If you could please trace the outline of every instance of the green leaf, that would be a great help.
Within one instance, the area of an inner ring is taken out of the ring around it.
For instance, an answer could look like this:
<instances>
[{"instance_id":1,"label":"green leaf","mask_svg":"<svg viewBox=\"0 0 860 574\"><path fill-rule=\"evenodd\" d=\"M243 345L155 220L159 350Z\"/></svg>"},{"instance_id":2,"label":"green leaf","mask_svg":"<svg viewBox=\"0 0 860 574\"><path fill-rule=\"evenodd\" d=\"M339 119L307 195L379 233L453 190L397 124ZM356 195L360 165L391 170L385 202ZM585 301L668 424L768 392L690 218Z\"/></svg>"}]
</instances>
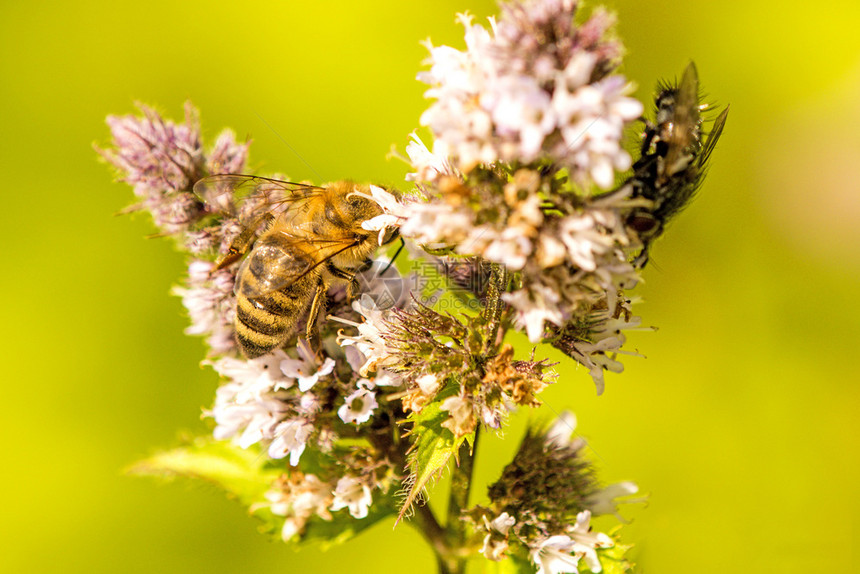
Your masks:
<instances>
[{"instance_id":1,"label":"green leaf","mask_svg":"<svg viewBox=\"0 0 860 574\"><path fill-rule=\"evenodd\" d=\"M628 574L632 572L633 565L625 556L633 545L622 545L617 542L613 547L597 550L598 558L602 567L602 574ZM586 569L581 571L583 574L592 572Z\"/></svg>"},{"instance_id":2,"label":"green leaf","mask_svg":"<svg viewBox=\"0 0 860 574\"><path fill-rule=\"evenodd\" d=\"M326 521L316 517L312 518L308 523L301 537L301 543L317 543L321 548L326 549L349 540L382 520L397 514L397 503L389 497L379 500L375 500L369 509L368 515L361 519L355 519L345 510L334 513L333 521Z\"/></svg>"},{"instance_id":3,"label":"green leaf","mask_svg":"<svg viewBox=\"0 0 860 574\"><path fill-rule=\"evenodd\" d=\"M529 561L515 556L510 556L497 562L491 561L485 561L483 572L487 574L534 574L536 570L535 565Z\"/></svg>"},{"instance_id":4,"label":"green leaf","mask_svg":"<svg viewBox=\"0 0 860 574\"><path fill-rule=\"evenodd\" d=\"M409 435L413 442L408 463L410 474L405 483L411 486L398 515L397 521L400 521L427 484L430 479L436 477L445 468L452 456L456 454L466 437L456 438L453 433L442 425L449 417L447 412L441 410L441 405L445 398L455 395L460 385L449 385L444 391L439 393L435 401L426 406L418 413L412 412L408 418L413 424Z\"/></svg>"},{"instance_id":5,"label":"green leaf","mask_svg":"<svg viewBox=\"0 0 860 574\"><path fill-rule=\"evenodd\" d=\"M267 459L254 449L243 449L228 441L219 441L209 437L197 437L186 445L158 453L129 467L126 471L134 475L158 477L166 479L185 478L202 480L215 485L247 506L263 501L265 493L282 471L278 469L265 467Z\"/></svg>"},{"instance_id":6,"label":"green leaf","mask_svg":"<svg viewBox=\"0 0 860 574\"><path fill-rule=\"evenodd\" d=\"M201 480L218 487L248 508L253 516L262 522L260 530L279 539L285 517L273 514L264 496L279 476L291 470L283 464L273 466L268 458L261 455L257 448L243 449L228 441L221 441L208 437L197 437L184 446L160 452L127 468L129 474L167 479L184 478ZM354 537L383 519L397 514L397 505L391 496L374 492L375 499L364 519L353 519L346 509L335 513L332 521L327 521L317 516L311 517L300 537L289 542L294 545L316 544L323 548L339 544ZM321 461L316 458L313 451L307 451L302 458L302 471L319 473Z\"/></svg>"}]
</instances>

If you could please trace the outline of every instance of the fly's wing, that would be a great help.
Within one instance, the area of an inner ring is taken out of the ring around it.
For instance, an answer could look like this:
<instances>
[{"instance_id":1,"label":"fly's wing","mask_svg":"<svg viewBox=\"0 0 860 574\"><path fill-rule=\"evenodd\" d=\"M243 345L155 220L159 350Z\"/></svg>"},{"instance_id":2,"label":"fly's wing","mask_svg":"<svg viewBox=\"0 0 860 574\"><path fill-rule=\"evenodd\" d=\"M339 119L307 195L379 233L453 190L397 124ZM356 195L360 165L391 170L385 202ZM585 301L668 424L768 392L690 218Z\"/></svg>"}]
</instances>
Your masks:
<instances>
[{"instance_id":1,"label":"fly's wing","mask_svg":"<svg viewBox=\"0 0 860 574\"><path fill-rule=\"evenodd\" d=\"M699 163L700 167L704 167L716 145L722 133L727 117L729 107L727 106L720 114L714 122L710 133L704 145L704 148L699 158Z\"/></svg>"},{"instance_id":2,"label":"fly's wing","mask_svg":"<svg viewBox=\"0 0 860 574\"><path fill-rule=\"evenodd\" d=\"M279 231L259 241L242 264L237 275L236 292L250 298L257 298L285 288L325 265L328 260L356 245L356 241L352 238L330 239L308 237L283 231Z\"/></svg>"},{"instance_id":3,"label":"fly's wing","mask_svg":"<svg viewBox=\"0 0 860 574\"><path fill-rule=\"evenodd\" d=\"M322 187L302 183L285 181L257 176L236 174L222 174L205 177L194 184L193 192L215 213L220 213L238 217L245 220L252 220L266 212L302 209L303 203L324 191Z\"/></svg>"},{"instance_id":4,"label":"fly's wing","mask_svg":"<svg viewBox=\"0 0 860 574\"><path fill-rule=\"evenodd\" d=\"M668 150L664 161L670 176L684 169L689 165L691 153L695 153L693 146L699 146L699 126L700 122L698 89L699 83L697 71L695 65L691 62L686 68L677 88L673 116L673 127L668 143Z\"/></svg>"}]
</instances>

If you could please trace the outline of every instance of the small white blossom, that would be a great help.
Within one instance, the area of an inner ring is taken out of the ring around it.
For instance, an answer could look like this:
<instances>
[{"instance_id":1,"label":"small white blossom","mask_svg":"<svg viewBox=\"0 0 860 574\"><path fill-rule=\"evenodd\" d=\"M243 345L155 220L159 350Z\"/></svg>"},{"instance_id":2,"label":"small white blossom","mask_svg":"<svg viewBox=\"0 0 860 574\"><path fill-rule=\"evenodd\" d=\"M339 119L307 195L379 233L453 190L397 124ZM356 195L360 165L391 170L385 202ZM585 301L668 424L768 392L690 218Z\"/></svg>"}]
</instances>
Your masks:
<instances>
[{"instance_id":1,"label":"small white blossom","mask_svg":"<svg viewBox=\"0 0 860 574\"><path fill-rule=\"evenodd\" d=\"M279 362L280 370L287 376L296 380L300 391L305 392L311 389L318 381L321 377L325 377L333 372L335 365L334 360L328 357L323 361L322 365L318 365L318 361L309 344L305 339L299 339L297 346L299 357L298 359L285 358Z\"/></svg>"},{"instance_id":2,"label":"small white blossom","mask_svg":"<svg viewBox=\"0 0 860 574\"><path fill-rule=\"evenodd\" d=\"M298 484L291 479L286 485L276 483L276 487L268 491L265 496L268 501L271 512L276 515L285 517L285 522L281 531L281 536L284 541L290 541L303 530L307 522L314 514L325 520L331 520L331 515L328 510L332 498L330 485L321 481L318 477L312 474L304 474Z\"/></svg>"},{"instance_id":3,"label":"small white blossom","mask_svg":"<svg viewBox=\"0 0 860 574\"><path fill-rule=\"evenodd\" d=\"M404 205L391 193L378 186L370 185L371 199L377 203L382 208L384 213L380 215L362 222L362 228L368 230L379 231L378 243L381 245L388 230L396 228L404 218Z\"/></svg>"},{"instance_id":4,"label":"small white blossom","mask_svg":"<svg viewBox=\"0 0 860 574\"><path fill-rule=\"evenodd\" d=\"M533 284L530 290L522 289L502 295L502 299L518 311L517 319L525 328L530 341L534 343L539 342L543 337L545 321L561 326L564 322L564 316L558 305L560 298L556 292L539 284Z\"/></svg>"},{"instance_id":5,"label":"small white blossom","mask_svg":"<svg viewBox=\"0 0 860 574\"><path fill-rule=\"evenodd\" d=\"M579 557L573 554L575 543L571 538L565 535L554 535L541 540L531 547L530 556L533 563L538 567L537 574L547 574L578 573Z\"/></svg>"},{"instance_id":6,"label":"small white blossom","mask_svg":"<svg viewBox=\"0 0 860 574\"><path fill-rule=\"evenodd\" d=\"M529 238L523 235L522 230L515 228L508 228L492 241L483 252L484 257L491 261L504 264L511 270L518 270L524 267L533 250L533 245Z\"/></svg>"},{"instance_id":7,"label":"small white blossom","mask_svg":"<svg viewBox=\"0 0 860 574\"><path fill-rule=\"evenodd\" d=\"M575 415L569 411L562 411L556 420L547 431L545 435L545 441L547 445L559 448L577 447L572 438L577 422Z\"/></svg>"},{"instance_id":8,"label":"small white blossom","mask_svg":"<svg viewBox=\"0 0 860 574\"><path fill-rule=\"evenodd\" d=\"M440 386L440 382L437 376L432 374L426 374L419 377L415 381L422 394L429 397L434 395Z\"/></svg>"},{"instance_id":9,"label":"small white blossom","mask_svg":"<svg viewBox=\"0 0 860 574\"><path fill-rule=\"evenodd\" d=\"M530 544L531 549L530 554L532 560L538 567L538 574L577 573L580 559L584 559L588 568L591 572L598 573L602 571L602 567L596 553L596 549L614 546L612 539L605 534L592 532L589 525L591 516L589 511L578 512L576 524L569 531L569 535L553 535Z\"/></svg>"},{"instance_id":10,"label":"small white blossom","mask_svg":"<svg viewBox=\"0 0 860 574\"><path fill-rule=\"evenodd\" d=\"M390 371L383 369L379 369L372 381L375 386L380 387L398 387L402 386L404 382L402 377Z\"/></svg>"},{"instance_id":11,"label":"small white blossom","mask_svg":"<svg viewBox=\"0 0 860 574\"><path fill-rule=\"evenodd\" d=\"M442 175L455 175L454 171L447 160L444 156L439 156L431 152L417 134L413 133L409 135L412 140L406 147L406 152L409 157L411 165L416 169L416 173L410 174L406 176L406 181L433 181L437 179Z\"/></svg>"},{"instance_id":12,"label":"small white blossom","mask_svg":"<svg viewBox=\"0 0 860 574\"><path fill-rule=\"evenodd\" d=\"M568 249L568 255L572 263L585 271L594 271L597 267L597 259L603 254L612 249L614 242L614 238L603 233L597 228L595 220L591 213L586 213L578 217L574 216L565 218L559 226L559 237Z\"/></svg>"},{"instance_id":13,"label":"small white blossom","mask_svg":"<svg viewBox=\"0 0 860 574\"><path fill-rule=\"evenodd\" d=\"M338 480L334 493L334 498L330 510L336 511L348 507L350 514L355 518L360 519L367 516L369 507L372 502L370 487L358 478L351 476L344 476Z\"/></svg>"},{"instance_id":14,"label":"small white blossom","mask_svg":"<svg viewBox=\"0 0 860 574\"><path fill-rule=\"evenodd\" d=\"M444 203L434 201L429 203L417 203L410 204L408 217L401 225L401 234L422 245L435 248L463 243L472 243L466 240L474 225L475 213L466 207L457 207Z\"/></svg>"},{"instance_id":15,"label":"small white blossom","mask_svg":"<svg viewBox=\"0 0 860 574\"><path fill-rule=\"evenodd\" d=\"M345 398L345 403L338 410L338 416L346 423L361 424L368 421L371 417L378 404L375 398L375 393L365 388L360 388Z\"/></svg>"},{"instance_id":16,"label":"small white blossom","mask_svg":"<svg viewBox=\"0 0 860 574\"><path fill-rule=\"evenodd\" d=\"M586 510L578 513L576 523L571 532L571 536L574 542L573 550L577 555L581 555L584 559L588 567L592 572L597 573L601 572L602 568L596 553L597 548L613 547L614 543L610 537L606 534L592 531L589 524L591 517L591 513Z\"/></svg>"},{"instance_id":17,"label":"small white blossom","mask_svg":"<svg viewBox=\"0 0 860 574\"><path fill-rule=\"evenodd\" d=\"M611 514L621 521L626 522L622 516L618 513L618 503L638 503L647 501L647 497L630 498L620 501L615 499L623 497L628 497L638 492L638 487L635 483L628 481L624 481L606 486L588 497L586 501L586 505L593 515L600 515Z\"/></svg>"},{"instance_id":18,"label":"small white blossom","mask_svg":"<svg viewBox=\"0 0 860 574\"><path fill-rule=\"evenodd\" d=\"M453 396L445 399L440 406L440 410L449 412L449 418L443 422L441 426L447 428L457 437L464 436L474 431L477 421L474 415L472 403L468 398L461 396Z\"/></svg>"},{"instance_id":19,"label":"small white blossom","mask_svg":"<svg viewBox=\"0 0 860 574\"><path fill-rule=\"evenodd\" d=\"M305 448L307 440L313 430L313 425L302 419L294 419L279 423L275 428L273 432L274 438L269 447L268 452L270 457L276 459L283 458L289 454L290 458L289 462L291 466L296 466Z\"/></svg>"},{"instance_id":20,"label":"small white blossom","mask_svg":"<svg viewBox=\"0 0 860 574\"><path fill-rule=\"evenodd\" d=\"M378 308L370 296L363 294L360 299L352 303L352 307L364 317L364 321L359 324L344 320L335 318L341 322L349 324L358 329L358 335L352 336L339 333L337 342L342 346L354 345L366 361L359 370L360 374L366 377L371 372L391 364L398 359L391 352L382 335L384 328L384 322L383 311Z\"/></svg>"},{"instance_id":21,"label":"small white blossom","mask_svg":"<svg viewBox=\"0 0 860 574\"><path fill-rule=\"evenodd\" d=\"M504 554L508 547L507 536L509 529L517 522L514 518L506 512L502 512L501 514L491 521L484 520L488 534L484 537L482 549L480 551L488 560L499 561L504 558Z\"/></svg>"}]
</instances>

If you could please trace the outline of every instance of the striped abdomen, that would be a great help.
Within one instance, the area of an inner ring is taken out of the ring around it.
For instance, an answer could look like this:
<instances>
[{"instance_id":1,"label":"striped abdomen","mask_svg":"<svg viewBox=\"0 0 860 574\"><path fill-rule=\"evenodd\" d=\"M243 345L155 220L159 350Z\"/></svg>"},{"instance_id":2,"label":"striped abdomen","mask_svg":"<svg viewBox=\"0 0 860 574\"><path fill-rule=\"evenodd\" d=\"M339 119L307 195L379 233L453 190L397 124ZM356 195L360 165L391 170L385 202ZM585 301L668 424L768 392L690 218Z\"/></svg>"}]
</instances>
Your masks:
<instances>
[{"instance_id":1,"label":"striped abdomen","mask_svg":"<svg viewBox=\"0 0 860 574\"><path fill-rule=\"evenodd\" d=\"M310 306L320 280L319 268L309 269L314 263L308 255L286 242L275 233L260 238L239 271L236 293L236 313L235 320L236 338L242 352L247 358L256 358L277 349L296 334L299 322Z\"/></svg>"}]
</instances>

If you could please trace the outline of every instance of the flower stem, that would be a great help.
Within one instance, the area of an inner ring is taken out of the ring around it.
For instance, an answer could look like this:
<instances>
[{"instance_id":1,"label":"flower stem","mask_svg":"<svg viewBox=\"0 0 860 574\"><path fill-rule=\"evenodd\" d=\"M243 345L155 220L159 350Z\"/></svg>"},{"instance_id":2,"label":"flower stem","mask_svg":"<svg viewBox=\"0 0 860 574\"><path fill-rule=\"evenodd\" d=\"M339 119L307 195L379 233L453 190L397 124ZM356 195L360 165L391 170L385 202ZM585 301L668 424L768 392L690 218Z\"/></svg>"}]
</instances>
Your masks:
<instances>
[{"instance_id":1,"label":"flower stem","mask_svg":"<svg viewBox=\"0 0 860 574\"><path fill-rule=\"evenodd\" d=\"M451 485L446 524L446 536L449 548L454 549L462 549L466 543L466 524L462 519L462 511L468 507L474 466L474 457L479 435L480 426L475 431L475 436L471 446L465 441L460 448L457 464L452 471ZM453 572L465 572L465 559L458 558L458 569Z\"/></svg>"}]
</instances>

